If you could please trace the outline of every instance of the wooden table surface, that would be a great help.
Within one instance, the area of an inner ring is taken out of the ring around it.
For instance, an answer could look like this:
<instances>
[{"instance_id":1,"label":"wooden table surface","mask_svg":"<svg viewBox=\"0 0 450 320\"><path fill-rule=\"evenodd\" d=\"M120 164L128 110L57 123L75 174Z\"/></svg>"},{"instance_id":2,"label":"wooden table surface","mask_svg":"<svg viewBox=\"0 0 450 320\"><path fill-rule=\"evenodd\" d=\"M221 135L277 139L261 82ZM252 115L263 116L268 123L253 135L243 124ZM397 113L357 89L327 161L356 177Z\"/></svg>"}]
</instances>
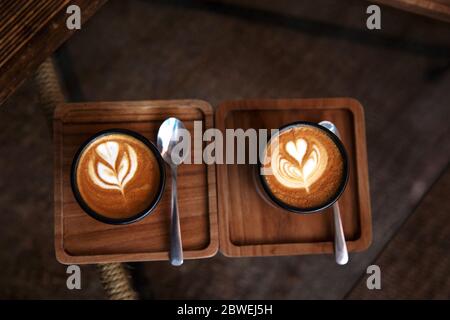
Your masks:
<instances>
[{"instance_id":1,"label":"wooden table surface","mask_svg":"<svg viewBox=\"0 0 450 320\"><path fill-rule=\"evenodd\" d=\"M222 5L187 6L193 1L132 1L114 0L108 2L58 53L62 77L72 101L87 101L198 98L210 101L214 108L225 100L260 97L275 98L353 96L365 106L373 229L373 243L366 252L350 254L350 263L343 268L336 266L331 255L230 259L219 254L213 258L187 261L182 269L172 268L165 262L137 263L132 268L140 294L145 298L298 299L360 297L366 295L399 299L409 297L424 298L449 296L449 260L439 250L448 250L449 242L440 240L448 224L447 184L443 185L436 203L431 208L428 201L418 212L413 213L423 197L448 165L450 157L450 129L448 125L450 25L437 21L386 7L382 9L383 29L372 32L361 28L368 1L346 0L345 13L335 19L344 1L334 0L301 1L295 0L221 0ZM23 85L0 110L0 191L0 266L0 297L5 298L99 299L105 297L95 267L82 266L83 290L67 290L65 268L56 261L53 245L53 178L53 150L46 120L38 106L36 93L31 85ZM373 263L382 268L382 289L366 293L366 268ZM390 240L399 233L403 234L392 246ZM362 287L357 293L349 294L357 285ZM402 246L412 238L412 245Z\"/></svg>"},{"instance_id":2,"label":"wooden table surface","mask_svg":"<svg viewBox=\"0 0 450 320\"><path fill-rule=\"evenodd\" d=\"M67 15L66 10L68 6L74 4L80 6L82 25L108 0L44 0L40 1L26 0L1 0L0 6L0 105L28 78L33 75L37 67L61 45L67 39L74 34L75 30L69 30L66 26ZM450 22L450 0L435 0L431 1L417 0L377 0L376 2L445 21Z\"/></svg>"},{"instance_id":3,"label":"wooden table surface","mask_svg":"<svg viewBox=\"0 0 450 320\"><path fill-rule=\"evenodd\" d=\"M34 0L1 0L0 5L0 105L28 78L33 75L37 67L77 30L69 30L66 26L66 20L69 15L65 12L68 6L74 4L79 6L81 10L81 21L83 25L107 0L44 0L38 1Z\"/></svg>"},{"instance_id":4,"label":"wooden table surface","mask_svg":"<svg viewBox=\"0 0 450 320\"><path fill-rule=\"evenodd\" d=\"M375 0L376 3L384 4L403 10L426 16L448 22L450 22L450 0Z\"/></svg>"}]
</instances>

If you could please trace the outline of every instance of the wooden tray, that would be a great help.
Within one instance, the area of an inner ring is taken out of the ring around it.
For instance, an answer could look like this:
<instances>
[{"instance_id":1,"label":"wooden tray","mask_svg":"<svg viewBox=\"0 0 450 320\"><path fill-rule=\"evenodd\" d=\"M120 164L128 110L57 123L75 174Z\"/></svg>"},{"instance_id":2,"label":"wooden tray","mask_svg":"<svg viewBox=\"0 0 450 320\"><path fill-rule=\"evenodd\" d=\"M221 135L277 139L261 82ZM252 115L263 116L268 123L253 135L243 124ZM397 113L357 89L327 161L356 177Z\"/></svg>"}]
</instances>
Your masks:
<instances>
[{"instance_id":1,"label":"wooden tray","mask_svg":"<svg viewBox=\"0 0 450 320\"><path fill-rule=\"evenodd\" d=\"M234 257L243 256L263 256L332 253L334 237L331 208L321 213L306 215L298 215L276 207L264 199L258 189L254 165L244 165L217 165L219 203L219 227L220 249L225 255ZM371 227L371 217L364 118L362 106L355 100L346 98L329 99L267 100L254 100L227 102L220 105L216 113L216 126L219 130L242 128L268 129L277 128L292 122L302 120L317 122L329 120L335 123L339 129L349 156L350 178L346 189L339 201L345 234L349 251L360 251L366 249L370 244L372 236Z\"/></svg>"},{"instance_id":2,"label":"wooden tray","mask_svg":"<svg viewBox=\"0 0 450 320\"><path fill-rule=\"evenodd\" d=\"M168 174L165 193L156 210L150 215L139 222L122 226L108 225L95 220L84 213L75 200L70 185L70 167L75 153L82 143L98 131L111 128L122 128L134 130L155 143L157 131L162 121L171 116L177 117L184 121L187 128L193 132L193 120L203 120L203 130L213 127L213 114L211 106L206 102L194 100L184 101L160 101L62 104L57 107L54 116L54 143L55 161L54 168L55 190L55 248L58 261L68 264L99 263L129 261L167 260L169 247L170 201L170 174ZM178 191L183 248L186 259L201 258L213 256L218 250L215 166L197 165L193 164L180 166L178 179L179 187Z\"/></svg>"}]
</instances>

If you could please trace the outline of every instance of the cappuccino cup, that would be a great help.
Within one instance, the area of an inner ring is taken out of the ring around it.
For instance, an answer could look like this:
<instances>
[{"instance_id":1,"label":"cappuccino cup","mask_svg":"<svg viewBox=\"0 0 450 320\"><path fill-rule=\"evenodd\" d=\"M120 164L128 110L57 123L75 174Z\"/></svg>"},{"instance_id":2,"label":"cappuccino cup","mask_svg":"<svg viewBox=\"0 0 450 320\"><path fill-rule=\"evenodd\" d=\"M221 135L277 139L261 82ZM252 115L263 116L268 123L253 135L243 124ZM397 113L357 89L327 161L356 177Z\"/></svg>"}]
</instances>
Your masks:
<instances>
[{"instance_id":1,"label":"cappuccino cup","mask_svg":"<svg viewBox=\"0 0 450 320\"><path fill-rule=\"evenodd\" d=\"M316 123L300 121L280 127L277 133L271 136L264 149L262 158L259 164L259 180L263 190L263 194L274 204L289 211L297 213L311 213L320 211L327 208L337 201L345 189L348 180L349 172L347 154L343 145L339 138L329 130Z\"/></svg>"},{"instance_id":2,"label":"cappuccino cup","mask_svg":"<svg viewBox=\"0 0 450 320\"><path fill-rule=\"evenodd\" d=\"M165 169L162 158L156 146L151 142L141 135L133 131L122 129L112 129L98 132L81 145L72 162L71 177L72 190L76 200L82 209L93 218L104 223L115 224L126 224L138 221L152 212L161 199L165 183Z\"/></svg>"}]
</instances>

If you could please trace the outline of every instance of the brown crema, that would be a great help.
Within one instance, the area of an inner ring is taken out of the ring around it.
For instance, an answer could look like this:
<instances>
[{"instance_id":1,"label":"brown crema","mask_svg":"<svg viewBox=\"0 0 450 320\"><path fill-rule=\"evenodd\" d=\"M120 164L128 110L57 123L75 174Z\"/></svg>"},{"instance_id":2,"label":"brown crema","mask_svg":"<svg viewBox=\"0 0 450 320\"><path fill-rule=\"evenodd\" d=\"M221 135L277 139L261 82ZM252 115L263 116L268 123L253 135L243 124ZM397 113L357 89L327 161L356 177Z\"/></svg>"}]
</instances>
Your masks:
<instances>
[{"instance_id":1,"label":"brown crema","mask_svg":"<svg viewBox=\"0 0 450 320\"><path fill-rule=\"evenodd\" d=\"M310 125L300 125L280 131L278 139L272 138L266 147L264 164L263 168L270 173L263 176L267 186L273 196L283 203L296 208L306 210L323 206L329 202L337 192L344 178L344 161L342 155L335 142L322 130Z\"/></svg>"},{"instance_id":2,"label":"brown crema","mask_svg":"<svg viewBox=\"0 0 450 320\"><path fill-rule=\"evenodd\" d=\"M160 184L161 174L157 159L150 148L138 139L126 134L114 133L98 137L86 147L79 158L76 171L76 184L81 197L90 209L100 215L114 219L128 218L140 213L149 207L157 195Z\"/></svg>"}]
</instances>

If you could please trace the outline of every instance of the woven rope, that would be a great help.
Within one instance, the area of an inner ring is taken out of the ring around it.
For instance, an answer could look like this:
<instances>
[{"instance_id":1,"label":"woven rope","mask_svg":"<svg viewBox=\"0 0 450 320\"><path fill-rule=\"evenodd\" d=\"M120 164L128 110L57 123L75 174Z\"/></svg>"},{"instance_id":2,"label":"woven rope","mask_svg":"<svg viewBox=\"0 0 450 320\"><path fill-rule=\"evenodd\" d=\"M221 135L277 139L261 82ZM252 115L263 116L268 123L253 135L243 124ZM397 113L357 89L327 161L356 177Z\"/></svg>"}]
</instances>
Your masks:
<instances>
[{"instance_id":1,"label":"woven rope","mask_svg":"<svg viewBox=\"0 0 450 320\"><path fill-rule=\"evenodd\" d=\"M52 127L53 112L57 104L61 103L65 101L65 97L62 89L60 84L56 69L51 58L49 58L39 67L35 76L35 83L39 92L40 106L44 112L47 120L51 129Z\"/></svg>"},{"instance_id":2,"label":"woven rope","mask_svg":"<svg viewBox=\"0 0 450 320\"><path fill-rule=\"evenodd\" d=\"M52 126L53 112L57 104L65 101L65 96L63 92L55 66L51 58L48 58L38 69L35 78L35 83L39 92L40 106L44 112L48 121L50 129ZM139 298L137 294L132 287L128 270L120 263L113 263L109 264L103 264L98 266L102 283L109 298L113 300L131 300Z\"/></svg>"},{"instance_id":3,"label":"woven rope","mask_svg":"<svg viewBox=\"0 0 450 320\"><path fill-rule=\"evenodd\" d=\"M100 270L102 283L108 295L111 300L135 300L138 298L136 292L132 288L129 273L122 263L111 263L107 264L101 264L97 265L98 269Z\"/></svg>"}]
</instances>

